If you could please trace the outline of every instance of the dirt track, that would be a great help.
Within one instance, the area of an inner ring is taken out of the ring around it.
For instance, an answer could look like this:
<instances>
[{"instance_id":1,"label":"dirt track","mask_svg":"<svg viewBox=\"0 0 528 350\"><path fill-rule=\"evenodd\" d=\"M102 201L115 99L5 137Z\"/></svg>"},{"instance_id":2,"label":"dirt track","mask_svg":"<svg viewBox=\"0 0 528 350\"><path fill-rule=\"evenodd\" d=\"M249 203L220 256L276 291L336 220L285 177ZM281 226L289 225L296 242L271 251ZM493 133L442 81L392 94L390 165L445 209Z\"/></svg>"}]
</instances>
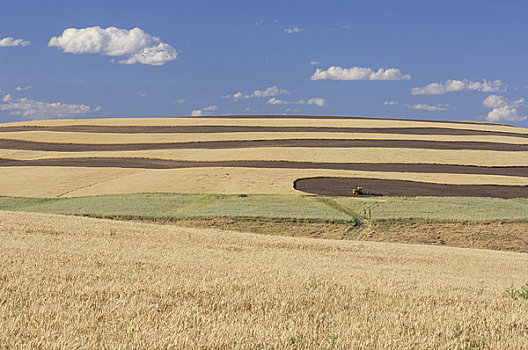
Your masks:
<instances>
[{"instance_id":1,"label":"dirt track","mask_svg":"<svg viewBox=\"0 0 528 350\"><path fill-rule=\"evenodd\" d=\"M17 126L1 127L0 132L48 131L67 132L102 133L122 133L126 134L145 133L226 133L267 132L319 132L342 133L374 133L397 134L426 135L490 135L520 137L528 138L528 134L480 130L464 129L424 127L369 128L365 127L290 127L286 126L282 127L266 126L213 126L195 125L191 126L187 125L177 126L113 126L91 125L70 125L68 126Z\"/></svg>"},{"instance_id":2,"label":"dirt track","mask_svg":"<svg viewBox=\"0 0 528 350\"><path fill-rule=\"evenodd\" d=\"M165 143L140 143L118 144L94 144L54 143L0 139L0 149L7 149L49 151L64 152L117 151L151 150L172 149L226 149L272 147L295 147L318 148L354 148L358 147L377 148L413 148L418 149L471 150L516 151L528 151L528 144L517 144L486 142L468 142L409 140L382 140L354 139L350 140L344 139L335 140L331 139L292 139L270 140L226 141L187 142Z\"/></svg>"},{"instance_id":3,"label":"dirt track","mask_svg":"<svg viewBox=\"0 0 528 350\"><path fill-rule=\"evenodd\" d=\"M322 169L345 170L426 173L473 174L528 177L528 167L524 166L500 167L490 167L463 165L395 163L323 163L275 161L185 161L139 158L70 158L23 160L0 159L0 167L29 166L89 167L141 168L146 169L172 169L206 167L229 167L295 169Z\"/></svg>"},{"instance_id":4,"label":"dirt track","mask_svg":"<svg viewBox=\"0 0 528 350\"><path fill-rule=\"evenodd\" d=\"M528 186L481 185L451 185L409 181L362 178L313 177L315 178L302 178L294 181L294 188L303 192L328 196L352 196L352 190L358 186L362 186L365 191L380 194L386 196L437 196L484 197L507 198L516 198L523 197L528 198Z\"/></svg>"}]
</instances>

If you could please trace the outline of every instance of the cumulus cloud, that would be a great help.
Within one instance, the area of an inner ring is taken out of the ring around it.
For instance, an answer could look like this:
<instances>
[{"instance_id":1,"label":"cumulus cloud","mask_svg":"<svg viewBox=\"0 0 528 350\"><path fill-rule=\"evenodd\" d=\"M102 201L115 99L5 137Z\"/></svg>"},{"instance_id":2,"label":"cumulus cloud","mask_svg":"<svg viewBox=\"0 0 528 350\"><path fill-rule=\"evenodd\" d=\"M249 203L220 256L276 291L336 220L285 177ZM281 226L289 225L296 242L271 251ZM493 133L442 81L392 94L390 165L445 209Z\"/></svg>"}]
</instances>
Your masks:
<instances>
[{"instance_id":1,"label":"cumulus cloud","mask_svg":"<svg viewBox=\"0 0 528 350\"><path fill-rule=\"evenodd\" d=\"M121 56L126 57L118 62L124 64L133 64L137 63L151 65L163 65L169 61L176 59L178 54L175 48L168 44L161 42L159 38L151 35L136 27L130 30L113 27L103 28L97 26L78 29L76 28L66 28L60 36L51 38L48 44L51 47L57 47L68 53L79 54L90 53L116 57Z\"/></svg>"},{"instance_id":2,"label":"cumulus cloud","mask_svg":"<svg viewBox=\"0 0 528 350\"><path fill-rule=\"evenodd\" d=\"M24 91L29 90L33 87L30 85L26 86L23 86L25 87L19 86L17 86L16 89L18 91Z\"/></svg>"},{"instance_id":3,"label":"cumulus cloud","mask_svg":"<svg viewBox=\"0 0 528 350\"><path fill-rule=\"evenodd\" d=\"M514 101L511 101L502 96L495 95L491 95L484 99L482 104L486 107L491 108L491 110L488 114L485 119L490 122L509 121L525 121L528 117L525 115L521 115L518 108L527 106L525 99L522 98Z\"/></svg>"},{"instance_id":4,"label":"cumulus cloud","mask_svg":"<svg viewBox=\"0 0 528 350\"><path fill-rule=\"evenodd\" d=\"M502 107L508 104L507 100L505 97L496 95L489 95L485 100L484 98L483 105L486 107L491 108L495 108ZM523 98L519 102L523 103Z\"/></svg>"},{"instance_id":5,"label":"cumulus cloud","mask_svg":"<svg viewBox=\"0 0 528 350\"><path fill-rule=\"evenodd\" d=\"M289 34L297 33L301 32L305 30L305 28L300 28L296 26L292 27L294 28L288 28L284 29L284 33L285 32Z\"/></svg>"},{"instance_id":6,"label":"cumulus cloud","mask_svg":"<svg viewBox=\"0 0 528 350\"><path fill-rule=\"evenodd\" d=\"M448 80L444 82L436 83L432 83L423 87L416 87L411 89L411 93L414 95L437 95L452 92L474 90L472 91L490 92L505 91L506 87L501 80L489 81L485 80L479 81L472 81L465 79L461 80Z\"/></svg>"},{"instance_id":7,"label":"cumulus cloud","mask_svg":"<svg viewBox=\"0 0 528 350\"><path fill-rule=\"evenodd\" d=\"M401 73L400 69L392 68L388 68L386 69L380 68L376 71L371 68L357 67L345 68L336 66L332 66L326 70L317 69L315 73L311 76L311 80L407 80L411 79L411 75Z\"/></svg>"},{"instance_id":8,"label":"cumulus cloud","mask_svg":"<svg viewBox=\"0 0 528 350\"><path fill-rule=\"evenodd\" d=\"M186 102L186 100L184 99L177 99L172 102L173 103L178 104L182 104Z\"/></svg>"},{"instance_id":9,"label":"cumulus cloud","mask_svg":"<svg viewBox=\"0 0 528 350\"><path fill-rule=\"evenodd\" d=\"M321 63L318 61L312 60L311 62L310 60L310 65L318 65Z\"/></svg>"},{"instance_id":10,"label":"cumulus cloud","mask_svg":"<svg viewBox=\"0 0 528 350\"><path fill-rule=\"evenodd\" d=\"M440 104L432 105L426 104L420 103L422 104L404 104L403 106L409 109L414 110L438 111L445 111L450 109L454 109L448 104ZM395 106L396 104L396 106L400 105L400 103L396 101L386 101L385 100L384 105Z\"/></svg>"},{"instance_id":11,"label":"cumulus cloud","mask_svg":"<svg viewBox=\"0 0 528 350\"><path fill-rule=\"evenodd\" d=\"M450 105L446 104L428 105L430 104L414 104L410 105L406 105L407 108L414 110L418 110L435 111L445 111L450 109Z\"/></svg>"},{"instance_id":12,"label":"cumulus cloud","mask_svg":"<svg viewBox=\"0 0 528 350\"><path fill-rule=\"evenodd\" d=\"M192 116L200 116L204 115L204 112L210 112L218 110L218 107L215 105L210 105L212 106L205 107L201 109L192 110L191 115Z\"/></svg>"},{"instance_id":13,"label":"cumulus cloud","mask_svg":"<svg viewBox=\"0 0 528 350\"><path fill-rule=\"evenodd\" d=\"M6 95L2 100L5 103L0 103L0 111L7 111L12 115L16 115L24 117L26 119L33 119L54 118L69 117L83 115L91 111L89 106L82 104L69 104L61 102L52 102L52 103L37 101L26 98L13 99L10 95ZM100 110L99 106L96 111Z\"/></svg>"},{"instance_id":14,"label":"cumulus cloud","mask_svg":"<svg viewBox=\"0 0 528 350\"><path fill-rule=\"evenodd\" d=\"M311 98L307 100L301 99L303 100L295 101L286 101L273 97L266 102L267 104L278 105L291 105L295 104L300 105L315 105L319 107L323 107L326 103L326 100L322 98L318 97Z\"/></svg>"},{"instance_id":15,"label":"cumulus cloud","mask_svg":"<svg viewBox=\"0 0 528 350\"><path fill-rule=\"evenodd\" d=\"M251 93L247 94L245 94L241 92L237 92L233 94L229 94L224 96L221 97L223 98L231 98L236 99L247 98L245 99L252 98L265 98L275 96L282 94L289 94L288 90L280 88L277 86L272 86L262 90L255 90Z\"/></svg>"},{"instance_id":16,"label":"cumulus cloud","mask_svg":"<svg viewBox=\"0 0 528 350\"><path fill-rule=\"evenodd\" d=\"M31 41L27 41L23 39L15 39L11 37L6 37L1 39L0 40L0 47L11 47L20 46L24 47L29 45Z\"/></svg>"},{"instance_id":17,"label":"cumulus cloud","mask_svg":"<svg viewBox=\"0 0 528 350\"><path fill-rule=\"evenodd\" d=\"M322 98L316 97L315 98L311 98L306 101L306 104L309 105L315 105L321 107L325 105L326 104L326 100Z\"/></svg>"}]
</instances>

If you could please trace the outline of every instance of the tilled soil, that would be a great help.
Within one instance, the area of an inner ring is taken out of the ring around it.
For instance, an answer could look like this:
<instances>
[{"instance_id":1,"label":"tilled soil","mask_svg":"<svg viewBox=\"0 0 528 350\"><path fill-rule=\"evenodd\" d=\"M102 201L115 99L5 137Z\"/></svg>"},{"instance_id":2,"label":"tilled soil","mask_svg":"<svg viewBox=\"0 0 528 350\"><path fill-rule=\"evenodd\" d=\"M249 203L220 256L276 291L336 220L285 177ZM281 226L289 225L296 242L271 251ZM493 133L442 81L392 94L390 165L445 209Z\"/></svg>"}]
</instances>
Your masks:
<instances>
[{"instance_id":1,"label":"tilled soil","mask_svg":"<svg viewBox=\"0 0 528 350\"><path fill-rule=\"evenodd\" d=\"M489 135L520 137L528 138L528 134L505 132L482 130L424 127L375 127L371 128L365 127L300 127L282 126L278 127L270 126L249 126L195 125L169 126L115 126L93 125L66 125L64 126L18 126L0 127L0 132L50 131L61 132L104 133L121 133L125 134L148 133L233 133L260 132L317 132L340 133L365 133L427 135Z\"/></svg>"},{"instance_id":2,"label":"tilled soil","mask_svg":"<svg viewBox=\"0 0 528 350\"><path fill-rule=\"evenodd\" d=\"M499 175L506 176L528 177L528 166L505 166L493 167L462 165L409 163L330 163L275 161L186 161L140 158L86 157L88 158L58 158L27 160L0 159L0 167L29 166L93 167L141 168L146 169L172 169L206 167L232 167L255 168L298 169L318 169L384 172L429 173Z\"/></svg>"},{"instance_id":3,"label":"tilled soil","mask_svg":"<svg viewBox=\"0 0 528 350\"><path fill-rule=\"evenodd\" d=\"M0 149L7 149L70 152L107 151L128 151L174 149L227 149L273 147L296 147L319 148L403 148L426 149L461 150L524 151L528 151L528 144L517 144L486 142L456 141L397 140L355 139L290 139L268 140L209 141L197 142L153 143L102 144L62 143L40 142L5 139L0 139Z\"/></svg>"},{"instance_id":4,"label":"tilled soil","mask_svg":"<svg viewBox=\"0 0 528 350\"><path fill-rule=\"evenodd\" d=\"M528 198L528 186L486 185L454 185L400 180L361 178L319 177L297 179L294 183L294 188L303 192L327 196L353 196L352 192L356 187L361 186L365 192L386 196L438 196L442 197L449 196L474 197L515 198L523 197Z\"/></svg>"}]
</instances>

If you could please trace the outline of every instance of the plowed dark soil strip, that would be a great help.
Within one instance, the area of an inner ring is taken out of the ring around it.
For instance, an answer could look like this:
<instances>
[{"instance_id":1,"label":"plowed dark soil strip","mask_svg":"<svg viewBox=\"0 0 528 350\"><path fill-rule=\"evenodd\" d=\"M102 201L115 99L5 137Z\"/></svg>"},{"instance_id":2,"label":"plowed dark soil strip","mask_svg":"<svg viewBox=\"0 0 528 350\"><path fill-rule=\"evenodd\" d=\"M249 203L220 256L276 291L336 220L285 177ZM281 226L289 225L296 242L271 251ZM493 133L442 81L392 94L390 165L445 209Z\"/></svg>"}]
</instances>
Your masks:
<instances>
[{"instance_id":1,"label":"plowed dark soil strip","mask_svg":"<svg viewBox=\"0 0 528 350\"><path fill-rule=\"evenodd\" d=\"M528 186L483 185L451 185L409 181L362 178L313 177L315 178L305 178L299 179L294 182L294 188L300 191L308 193L329 196L352 196L352 190L358 186L362 186L364 191L380 194L386 196L447 196L482 197L511 198L528 197Z\"/></svg>"},{"instance_id":2,"label":"plowed dark soil strip","mask_svg":"<svg viewBox=\"0 0 528 350\"><path fill-rule=\"evenodd\" d=\"M464 149L471 150L516 151L528 151L528 144L516 144L485 142L459 142L437 141L407 140L379 140L375 139L367 140L309 139L263 140L223 141L186 142L168 143L145 143L123 144L92 144L54 143L0 139L0 149L52 151L64 152L111 151L161 150L166 149L226 149L272 147L298 147L321 148L346 148L369 147L394 148L433 149L458 150Z\"/></svg>"},{"instance_id":3,"label":"plowed dark soil strip","mask_svg":"<svg viewBox=\"0 0 528 350\"><path fill-rule=\"evenodd\" d=\"M232 167L286 169L319 169L394 172L439 173L474 174L528 177L528 167L521 166L499 167L490 167L463 165L429 164L379 163L322 163L278 161L186 161L140 158L106 158L70 158L27 160L18 160L0 159L0 167L27 166L97 167L139 168L146 169L171 169L205 167Z\"/></svg>"},{"instance_id":4,"label":"plowed dark soil strip","mask_svg":"<svg viewBox=\"0 0 528 350\"><path fill-rule=\"evenodd\" d=\"M65 132L108 133L121 133L125 134L146 133L232 133L259 132L317 132L340 133L375 133L398 134L423 135L490 135L520 137L528 138L528 134L479 130L425 127L385 128L345 127L283 127L261 126L154 126L109 126L87 125L72 125L70 126L40 126L4 127L0 128L0 132L46 131Z\"/></svg>"}]
</instances>

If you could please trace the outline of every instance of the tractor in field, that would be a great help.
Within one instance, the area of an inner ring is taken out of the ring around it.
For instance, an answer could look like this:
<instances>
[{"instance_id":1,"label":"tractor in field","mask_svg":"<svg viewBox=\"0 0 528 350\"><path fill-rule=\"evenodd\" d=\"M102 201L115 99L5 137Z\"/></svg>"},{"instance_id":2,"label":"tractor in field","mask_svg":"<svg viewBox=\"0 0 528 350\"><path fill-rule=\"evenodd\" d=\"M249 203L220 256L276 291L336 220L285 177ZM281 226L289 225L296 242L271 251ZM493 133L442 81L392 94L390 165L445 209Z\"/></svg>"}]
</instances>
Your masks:
<instances>
[{"instance_id":1,"label":"tractor in field","mask_svg":"<svg viewBox=\"0 0 528 350\"><path fill-rule=\"evenodd\" d=\"M357 186L357 187L353 189L352 193L354 194L352 195L360 195L364 194L362 186Z\"/></svg>"}]
</instances>

